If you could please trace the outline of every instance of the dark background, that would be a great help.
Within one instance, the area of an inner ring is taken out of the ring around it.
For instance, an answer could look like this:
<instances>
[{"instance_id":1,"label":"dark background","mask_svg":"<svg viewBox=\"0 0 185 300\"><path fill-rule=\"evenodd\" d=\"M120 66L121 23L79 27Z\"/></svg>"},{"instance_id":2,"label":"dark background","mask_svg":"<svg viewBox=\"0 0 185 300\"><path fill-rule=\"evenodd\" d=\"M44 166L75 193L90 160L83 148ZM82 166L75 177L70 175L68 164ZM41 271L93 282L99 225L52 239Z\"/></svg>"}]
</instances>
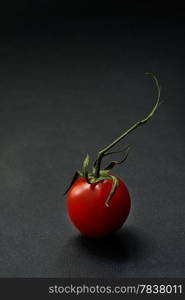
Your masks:
<instances>
[{"instance_id":1,"label":"dark background","mask_svg":"<svg viewBox=\"0 0 185 300\"><path fill-rule=\"evenodd\" d=\"M157 2L141 3L136 7L134 3L121 5L122 1L111 1L101 6L95 3L61 5L59 1L20 1L1 2L0 17L0 277L96 277L185 276L185 227L184 214L185 208L184 189L184 121L185 69L184 10L182 5L164 6ZM115 170L116 174L122 178L128 187L132 198L132 209L130 215L123 228L113 237L102 240L92 240L81 236L72 226L66 214L66 199L62 195L74 171L80 168L82 160L88 151L94 159L98 150L105 146L136 121L144 117L151 108L155 100L156 92L153 80L143 74L147 71L154 72L159 79L162 86L162 104L151 122L139 129L121 143L120 147L129 142L133 147L126 164Z\"/></svg>"}]
</instances>

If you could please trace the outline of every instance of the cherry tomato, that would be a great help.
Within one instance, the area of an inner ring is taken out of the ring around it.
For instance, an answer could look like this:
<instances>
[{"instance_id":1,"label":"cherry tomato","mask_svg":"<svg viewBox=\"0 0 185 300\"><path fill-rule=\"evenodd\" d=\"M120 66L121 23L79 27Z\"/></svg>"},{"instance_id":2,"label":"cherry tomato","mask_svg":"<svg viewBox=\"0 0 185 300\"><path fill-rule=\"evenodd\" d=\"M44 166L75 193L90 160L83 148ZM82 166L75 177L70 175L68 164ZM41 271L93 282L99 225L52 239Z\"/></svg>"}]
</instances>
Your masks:
<instances>
[{"instance_id":1,"label":"cherry tomato","mask_svg":"<svg viewBox=\"0 0 185 300\"><path fill-rule=\"evenodd\" d=\"M85 179L81 177L73 184L67 195L67 208L69 216L72 222L79 231L86 236L95 238L102 237L106 236L110 234L121 227L127 218L130 210L131 204L129 193L125 184L118 178L118 186L115 193L112 198L108 208L105 204L106 200L110 192L112 184L112 180L110 179L100 181L96 183L92 184L87 183Z\"/></svg>"},{"instance_id":2,"label":"cherry tomato","mask_svg":"<svg viewBox=\"0 0 185 300\"><path fill-rule=\"evenodd\" d=\"M94 161L92 171L89 171L89 162L90 158L88 154L84 160L82 166L82 171L76 170L72 179L71 183L65 192L67 195L67 208L69 216L72 222L81 233L87 236L95 238L107 236L121 227L126 220L130 212L131 202L128 190L122 180L117 177L110 174L111 170L117 165L124 163L126 161L130 147L128 145L125 149L110 152L110 150L135 129L144 124L152 117L159 106L161 89L157 79L155 75L151 73L146 73L147 75L151 75L155 82L157 89L157 101L148 115L143 119L137 122L124 132L110 144L103 149L98 151L96 160ZM105 168L101 168L102 159L108 155L118 154L119 153L125 154L120 161L112 160Z\"/></svg>"}]
</instances>

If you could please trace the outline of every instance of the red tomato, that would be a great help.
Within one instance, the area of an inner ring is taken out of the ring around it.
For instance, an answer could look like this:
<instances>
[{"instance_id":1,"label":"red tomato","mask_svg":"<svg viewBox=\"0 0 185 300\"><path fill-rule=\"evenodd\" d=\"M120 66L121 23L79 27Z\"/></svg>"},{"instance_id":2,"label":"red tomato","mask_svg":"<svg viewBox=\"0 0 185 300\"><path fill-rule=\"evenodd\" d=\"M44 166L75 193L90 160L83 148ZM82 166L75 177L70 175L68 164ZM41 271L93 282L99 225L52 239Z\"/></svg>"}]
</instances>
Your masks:
<instances>
[{"instance_id":1,"label":"red tomato","mask_svg":"<svg viewBox=\"0 0 185 300\"><path fill-rule=\"evenodd\" d=\"M67 195L67 205L68 213L72 222L79 231L83 234L89 237L94 237L94 238L107 236L113 232L121 227L127 218L130 210L131 203L129 193L124 183L118 178L119 185L116 191L111 200L109 207L105 205L106 200L110 192L112 185L112 180L106 179L93 184L88 184L82 176L73 184L69 191Z\"/></svg>"},{"instance_id":2,"label":"red tomato","mask_svg":"<svg viewBox=\"0 0 185 300\"><path fill-rule=\"evenodd\" d=\"M155 75L151 73L146 73L147 75L151 75L156 83L157 91L157 100L151 111L144 119L137 122L124 132L110 144L103 149L98 151L96 160L94 161L92 172L89 173L89 164L90 158L88 153L86 156L82 165L82 171L77 170L74 174L71 183L65 192L65 195L67 192L67 203L68 213L73 223L81 233L90 237L103 237L110 234L122 226L129 214L131 203L129 193L126 186L124 184L120 179L110 174L109 173L115 165L122 164L127 158L130 147L128 146L124 149L120 151L115 151L109 152L113 147L134 130L147 122L152 117L159 106L160 102L160 97L161 91L159 83ZM105 169L101 169L101 163L103 158L107 155L117 154L115 153L124 153L124 157L119 161L112 160Z\"/></svg>"}]
</instances>

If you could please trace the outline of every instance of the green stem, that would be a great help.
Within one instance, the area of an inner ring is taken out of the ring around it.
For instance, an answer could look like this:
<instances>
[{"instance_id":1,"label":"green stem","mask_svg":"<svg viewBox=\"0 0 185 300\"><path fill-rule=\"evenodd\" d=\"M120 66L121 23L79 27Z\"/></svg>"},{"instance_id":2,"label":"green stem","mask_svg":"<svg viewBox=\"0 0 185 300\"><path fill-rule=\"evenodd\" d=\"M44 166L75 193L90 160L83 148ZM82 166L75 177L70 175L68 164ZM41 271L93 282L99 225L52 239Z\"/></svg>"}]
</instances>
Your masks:
<instances>
[{"instance_id":1,"label":"green stem","mask_svg":"<svg viewBox=\"0 0 185 300\"><path fill-rule=\"evenodd\" d=\"M152 110L147 116L147 117L142 120L141 120L136 123L110 144L100 151L99 150L95 169L95 177L98 178L99 176L99 175L101 164L102 159L106 152L116 145L118 143L130 133L140 126L143 125L153 116L159 105L161 90L158 81L156 77L153 73L144 73L152 76L156 84L157 90L157 100Z\"/></svg>"}]
</instances>

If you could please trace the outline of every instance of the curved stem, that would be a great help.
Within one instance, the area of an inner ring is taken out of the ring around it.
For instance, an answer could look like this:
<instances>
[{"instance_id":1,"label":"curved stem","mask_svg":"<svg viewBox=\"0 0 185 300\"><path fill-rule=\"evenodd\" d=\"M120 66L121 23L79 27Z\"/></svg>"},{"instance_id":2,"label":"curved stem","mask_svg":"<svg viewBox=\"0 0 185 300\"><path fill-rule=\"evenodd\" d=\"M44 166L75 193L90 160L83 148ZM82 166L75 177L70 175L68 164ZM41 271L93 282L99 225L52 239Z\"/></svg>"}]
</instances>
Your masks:
<instances>
[{"instance_id":1,"label":"curved stem","mask_svg":"<svg viewBox=\"0 0 185 300\"><path fill-rule=\"evenodd\" d=\"M113 147L130 133L137 128L142 125L143 125L153 116L159 105L161 90L158 81L156 77L153 73L148 73L147 71L146 75L151 75L153 78L156 84L157 90L157 100L152 110L144 119L139 121L132 126L120 136L116 139L110 144L100 151L99 151L95 168L95 177L98 178L99 176L100 168L102 159L105 153Z\"/></svg>"}]
</instances>

